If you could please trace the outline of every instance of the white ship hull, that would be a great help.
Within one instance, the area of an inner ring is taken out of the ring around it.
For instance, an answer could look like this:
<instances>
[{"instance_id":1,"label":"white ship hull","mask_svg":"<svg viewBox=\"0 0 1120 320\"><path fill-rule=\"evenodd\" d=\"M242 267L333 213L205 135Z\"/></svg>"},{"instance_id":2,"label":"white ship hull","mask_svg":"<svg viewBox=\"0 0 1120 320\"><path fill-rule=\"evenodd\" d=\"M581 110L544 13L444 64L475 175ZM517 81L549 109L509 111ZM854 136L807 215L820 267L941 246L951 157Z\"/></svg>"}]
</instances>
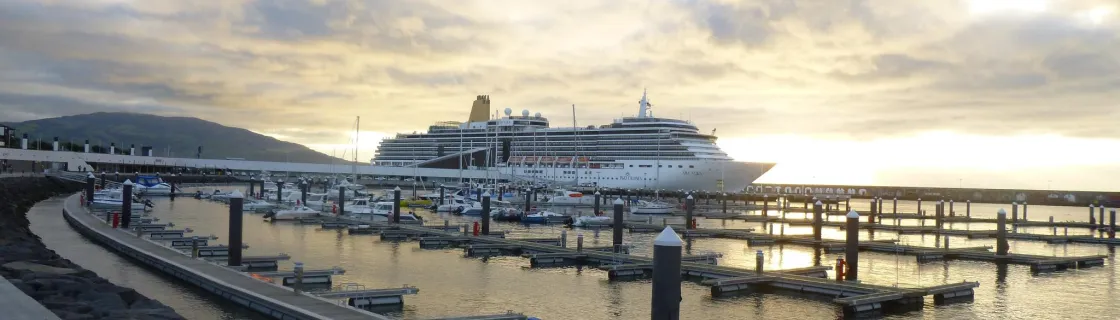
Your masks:
<instances>
[{"instance_id":1,"label":"white ship hull","mask_svg":"<svg viewBox=\"0 0 1120 320\"><path fill-rule=\"evenodd\" d=\"M515 180L548 182L564 184L593 184L599 187L609 188L679 190L697 190L731 192L740 192L771 168L773 164L730 161L680 160L620 160L625 166L621 168L612 168L592 169L512 167L500 167L502 179ZM543 171L543 173L525 173L528 171ZM578 174L572 174L576 169Z\"/></svg>"}]
</instances>

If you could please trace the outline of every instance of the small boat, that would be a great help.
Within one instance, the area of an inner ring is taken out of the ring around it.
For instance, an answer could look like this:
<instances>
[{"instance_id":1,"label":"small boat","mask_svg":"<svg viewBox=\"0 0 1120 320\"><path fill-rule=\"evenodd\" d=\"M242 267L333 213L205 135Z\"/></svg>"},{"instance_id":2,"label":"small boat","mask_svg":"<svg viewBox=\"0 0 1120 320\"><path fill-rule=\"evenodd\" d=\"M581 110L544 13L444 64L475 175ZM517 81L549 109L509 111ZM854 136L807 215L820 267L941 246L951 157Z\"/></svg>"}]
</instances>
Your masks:
<instances>
[{"instance_id":1,"label":"small boat","mask_svg":"<svg viewBox=\"0 0 1120 320\"><path fill-rule=\"evenodd\" d=\"M611 217L603 216L581 216L579 217L575 217L573 223L572 221L572 226L577 227L585 227L593 225L607 225L611 224L613 219Z\"/></svg>"},{"instance_id":2,"label":"small boat","mask_svg":"<svg viewBox=\"0 0 1120 320\"><path fill-rule=\"evenodd\" d=\"M254 211L266 211L275 208L275 205L263 200L246 199L246 200L243 204L243 210Z\"/></svg>"},{"instance_id":3,"label":"small boat","mask_svg":"<svg viewBox=\"0 0 1120 320\"><path fill-rule=\"evenodd\" d=\"M390 221L393 213L393 202L389 201L381 201L383 202L378 202L368 210L364 212L355 213L351 215L359 218L375 222L386 222ZM402 223L413 222L422 222L422 218L410 212L400 212L400 220Z\"/></svg>"},{"instance_id":4,"label":"small boat","mask_svg":"<svg viewBox=\"0 0 1120 320\"><path fill-rule=\"evenodd\" d=\"M343 209L345 214L367 214L372 211L371 200L367 199L354 199L346 202Z\"/></svg>"},{"instance_id":5,"label":"small boat","mask_svg":"<svg viewBox=\"0 0 1120 320\"><path fill-rule=\"evenodd\" d=\"M445 204L437 206L437 212L463 212L469 208L481 208L481 204L474 201L470 201L459 198L454 198L450 200L449 198L450 202L445 202Z\"/></svg>"},{"instance_id":6,"label":"small boat","mask_svg":"<svg viewBox=\"0 0 1120 320\"><path fill-rule=\"evenodd\" d=\"M669 214L673 211L672 206L666 203L649 201L644 200L640 200L635 204L630 207L630 212L633 214Z\"/></svg>"},{"instance_id":7,"label":"small boat","mask_svg":"<svg viewBox=\"0 0 1120 320\"><path fill-rule=\"evenodd\" d=\"M561 214L548 211L540 211L535 213L529 214L522 217L521 221L525 223L547 223L551 221L558 221L568 217Z\"/></svg>"},{"instance_id":8,"label":"small boat","mask_svg":"<svg viewBox=\"0 0 1120 320\"><path fill-rule=\"evenodd\" d=\"M594 205L595 198L593 196L589 197L585 197L583 193L559 189L561 190L556 190L554 194L550 196L546 203L554 205Z\"/></svg>"},{"instance_id":9,"label":"small boat","mask_svg":"<svg viewBox=\"0 0 1120 320\"><path fill-rule=\"evenodd\" d=\"M162 179L156 176L138 176L134 185L135 191L138 194L153 196L165 196L171 194L173 191L170 184L163 182Z\"/></svg>"},{"instance_id":10,"label":"small boat","mask_svg":"<svg viewBox=\"0 0 1120 320\"><path fill-rule=\"evenodd\" d=\"M471 207L469 208L465 208L462 212L456 213L458 214L468 216L482 216L482 208L480 207Z\"/></svg>"},{"instance_id":11,"label":"small boat","mask_svg":"<svg viewBox=\"0 0 1120 320\"><path fill-rule=\"evenodd\" d=\"M490 214L491 218L495 221L521 221L522 216L518 210L511 208L497 208L491 210Z\"/></svg>"},{"instance_id":12,"label":"small boat","mask_svg":"<svg viewBox=\"0 0 1120 320\"><path fill-rule=\"evenodd\" d=\"M275 211L271 211L263 216L264 218L274 220L272 221L281 220L294 220L306 218L316 217L320 215L320 212L305 206L299 206L292 209Z\"/></svg>"}]
</instances>

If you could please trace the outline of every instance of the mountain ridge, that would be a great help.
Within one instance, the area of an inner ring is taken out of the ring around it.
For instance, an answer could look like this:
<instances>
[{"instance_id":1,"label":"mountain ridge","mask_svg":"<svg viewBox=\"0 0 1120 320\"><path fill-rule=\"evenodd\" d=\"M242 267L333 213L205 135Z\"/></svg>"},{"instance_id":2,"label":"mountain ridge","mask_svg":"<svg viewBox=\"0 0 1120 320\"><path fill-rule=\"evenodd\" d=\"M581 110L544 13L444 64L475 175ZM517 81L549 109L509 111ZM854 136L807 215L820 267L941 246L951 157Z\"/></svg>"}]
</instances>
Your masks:
<instances>
[{"instance_id":1,"label":"mountain ridge","mask_svg":"<svg viewBox=\"0 0 1120 320\"><path fill-rule=\"evenodd\" d=\"M88 139L95 152L107 153L110 143L116 143L117 154L126 153L131 145L135 145L139 155L143 145L152 147L153 155L195 159L199 145L202 149L201 158L210 159L240 158L245 160L281 162L350 164L351 162L315 151L305 146L256 133L243 128L233 127L193 117L175 116L171 117L139 113L115 112L97 112L92 113L24 121L4 124L14 128L16 138L28 133L30 149L42 144L47 149L55 136L65 148L76 148L79 152L83 143Z\"/></svg>"}]
</instances>

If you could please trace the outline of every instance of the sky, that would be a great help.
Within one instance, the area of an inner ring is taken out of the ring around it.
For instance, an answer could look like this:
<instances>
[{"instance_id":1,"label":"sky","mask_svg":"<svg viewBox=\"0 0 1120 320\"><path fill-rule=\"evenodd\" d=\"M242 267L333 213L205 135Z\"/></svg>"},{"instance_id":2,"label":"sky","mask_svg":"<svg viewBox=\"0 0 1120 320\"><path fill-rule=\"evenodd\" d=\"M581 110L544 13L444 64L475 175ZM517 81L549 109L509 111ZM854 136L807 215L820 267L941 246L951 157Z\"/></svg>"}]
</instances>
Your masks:
<instances>
[{"instance_id":1,"label":"sky","mask_svg":"<svg viewBox=\"0 0 1120 320\"><path fill-rule=\"evenodd\" d=\"M736 160L780 163L757 182L1095 190L1120 191L1120 128L1120 2L1113 0L585 0L558 1L524 0L389 1L369 0L180 1L176 0L0 0L0 119L18 121L101 111L120 111L196 117L299 143L338 157L352 142L355 117L361 116L359 160L370 159L380 139L401 132L422 131L438 120L466 120L475 95L490 95L493 108L538 111L558 125L570 126L574 103L579 124L605 124L620 116L634 116L642 90L648 88L654 115L692 120L704 133L718 128L719 145Z\"/></svg>"}]
</instances>

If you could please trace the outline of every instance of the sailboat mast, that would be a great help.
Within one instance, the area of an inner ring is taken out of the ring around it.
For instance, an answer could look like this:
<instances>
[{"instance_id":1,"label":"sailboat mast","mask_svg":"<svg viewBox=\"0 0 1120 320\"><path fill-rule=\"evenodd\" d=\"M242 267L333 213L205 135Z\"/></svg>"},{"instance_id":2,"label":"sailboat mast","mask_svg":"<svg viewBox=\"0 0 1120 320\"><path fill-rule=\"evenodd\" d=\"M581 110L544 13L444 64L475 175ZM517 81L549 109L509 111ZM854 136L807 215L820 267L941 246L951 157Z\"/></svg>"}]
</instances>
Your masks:
<instances>
[{"instance_id":1,"label":"sailboat mast","mask_svg":"<svg viewBox=\"0 0 1120 320\"><path fill-rule=\"evenodd\" d=\"M579 128L577 124L576 115L576 111L575 106L573 103L572 106L573 133L575 140L575 146L573 154L573 162L572 162L575 173L575 186L578 187L579 185L579 162L578 151L579 145Z\"/></svg>"},{"instance_id":2,"label":"sailboat mast","mask_svg":"<svg viewBox=\"0 0 1120 320\"><path fill-rule=\"evenodd\" d=\"M360 116L356 116L355 129L354 148L353 161L351 166L352 171L352 175L356 184L357 181L357 171L356 166L357 160L358 146L360 127Z\"/></svg>"}]
</instances>

